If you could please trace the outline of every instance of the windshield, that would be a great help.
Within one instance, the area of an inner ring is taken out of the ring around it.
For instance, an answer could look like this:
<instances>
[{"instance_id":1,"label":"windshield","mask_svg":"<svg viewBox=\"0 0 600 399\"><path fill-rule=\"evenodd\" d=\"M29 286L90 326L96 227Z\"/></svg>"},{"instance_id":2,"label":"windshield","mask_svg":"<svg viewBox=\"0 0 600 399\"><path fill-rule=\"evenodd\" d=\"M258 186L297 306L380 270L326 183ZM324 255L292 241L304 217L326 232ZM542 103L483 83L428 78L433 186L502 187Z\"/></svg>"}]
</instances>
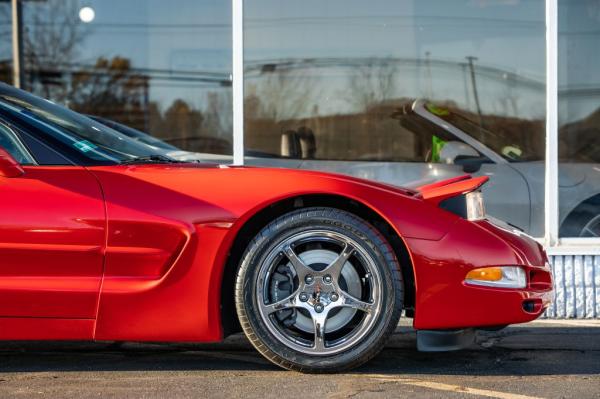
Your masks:
<instances>
[{"instance_id":1,"label":"windshield","mask_svg":"<svg viewBox=\"0 0 600 399\"><path fill-rule=\"evenodd\" d=\"M27 123L34 126L50 138L66 146L82 158L87 159L89 164L108 164L133 162L137 159L156 162L160 159L171 161L162 151L133 139L107 126L75 112L38 97L4 84L0 88L0 108L16 116Z\"/></svg>"},{"instance_id":2,"label":"windshield","mask_svg":"<svg viewBox=\"0 0 600 399\"><path fill-rule=\"evenodd\" d=\"M444 107L432 103L428 103L424 106L429 112L440 118L472 137L509 161L529 161L538 160L540 157L535 145L529 142L529 137L518 124L513 121L508 120L504 121L496 121L495 126L503 127L507 131L501 133L487 129L481 125L495 122L486 119L482 120L482 124L475 122L468 117L455 110Z\"/></svg>"},{"instance_id":3,"label":"windshield","mask_svg":"<svg viewBox=\"0 0 600 399\"><path fill-rule=\"evenodd\" d=\"M88 117L97 121L135 140L159 149L171 151L181 151L181 149L177 147L167 143L148 134L118 122L96 116L88 115Z\"/></svg>"}]
</instances>

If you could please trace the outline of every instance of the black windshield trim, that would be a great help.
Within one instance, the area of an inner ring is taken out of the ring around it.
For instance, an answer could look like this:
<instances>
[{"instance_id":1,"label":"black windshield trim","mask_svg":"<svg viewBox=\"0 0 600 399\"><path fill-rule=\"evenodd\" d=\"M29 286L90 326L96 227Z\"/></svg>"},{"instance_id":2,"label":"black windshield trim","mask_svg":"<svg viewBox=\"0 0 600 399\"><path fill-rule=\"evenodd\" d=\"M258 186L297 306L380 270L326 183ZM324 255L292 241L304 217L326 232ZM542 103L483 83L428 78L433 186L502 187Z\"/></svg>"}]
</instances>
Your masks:
<instances>
[{"instance_id":1,"label":"black windshield trim","mask_svg":"<svg viewBox=\"0 0 600 399\"><path fill-rule=\"evenodd\" d=\"M39 127L34 125L30 120L14 112L1 107L0 108L0 115L13 124L19 129L27 133L63 156L68 161L75 165L82 166L97 166L118 165L118 162L93 160L89 158L82 156L80 152L73 148L55 139Z\"/></svg>"}]
</instances>

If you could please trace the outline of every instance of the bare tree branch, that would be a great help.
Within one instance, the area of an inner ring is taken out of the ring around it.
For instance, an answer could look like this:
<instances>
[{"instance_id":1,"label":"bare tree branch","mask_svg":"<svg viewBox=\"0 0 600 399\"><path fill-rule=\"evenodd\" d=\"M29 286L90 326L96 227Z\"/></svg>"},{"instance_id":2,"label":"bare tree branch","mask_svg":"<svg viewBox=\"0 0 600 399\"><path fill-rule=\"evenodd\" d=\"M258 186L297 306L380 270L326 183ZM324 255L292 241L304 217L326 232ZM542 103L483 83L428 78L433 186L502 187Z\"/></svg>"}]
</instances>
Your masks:
<instances>
[{"instance_id":1,"label":"bare tree branch","mask_svg":"<svg viewBox=\"0 0 600 399\"><path fill-rule=\"evenodd\" d=\"M392 98L396 91L396 81L398 69L391 59L375 59L368 64L356 67L354 74L348 80L348 85L349 91L348 100L360 110L366 110L383 102Z\"/></svg>"}]
</instances>

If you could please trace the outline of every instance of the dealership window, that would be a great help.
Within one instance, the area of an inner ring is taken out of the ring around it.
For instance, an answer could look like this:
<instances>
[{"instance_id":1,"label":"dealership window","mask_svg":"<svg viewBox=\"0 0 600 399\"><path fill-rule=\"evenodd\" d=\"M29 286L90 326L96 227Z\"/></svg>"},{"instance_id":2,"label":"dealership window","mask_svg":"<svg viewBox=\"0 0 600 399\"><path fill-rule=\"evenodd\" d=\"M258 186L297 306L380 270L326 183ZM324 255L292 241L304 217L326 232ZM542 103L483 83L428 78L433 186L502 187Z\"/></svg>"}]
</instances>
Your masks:
<instances>
[{"instance_id":1,"label":"dealership window","mask_svg":"<svg viewBox=\"0 0 600 399\"><path fill-rule=\"evenodd\" d=\"M107 0L19 0L23 6L23 66L21 87L82 112L121 122L186 150L230 154L235 140L238 162L245 150L245 163L330 170L398 184L413 184L469 172L493 177L487 188L488 212L553 243L558 231L562 244L583 243L580 237L597 237L600 208L597 162L600 139L599 96L599 3L594 0L432 0L320 1L244 0L244 46L232 47L232 34L242 21L232 24L232 5L241 7L242 1L192 0L161 1ZM0 0L0 81L13 82L11 0ZM554 19L545 20L544 8L558 6L558 93L554 88L557 76L545 69L557 65L549 48L557 44ZM231 89L232 58L244 61L244 95ZM245 120L233 116L232 105L244 110ZM544 176L550 176L547 189L548 207L544 207ZM558 164L554 161L553 143L558 143ZM559 112L546 112L557 99ZM234 120L237 127L234 140L231 133Z\"/></svg>"},{"instance_id":2,"label":"dealership window","mask_svg":"<svg viewBox=\"0 0 600 399\"><path fill-rule=\"evenodd\" d=\"M11 4L8 2L0 2L0 82L12 83L12 46L11 17Z\"/></svg>"},{"instance_id":3,"label":"dealership window","mask_svg":"<svg viewBox=\"0 0 600 399\"><path fill-rule=\"evenodd\" d=\"M600 237L600 51L600 3L596 0L586 0L572 1L562 0L558 2L559 19L558 60L559 82L558 102L559 106L559 132L558 136L559 164L559 190L560 228L559 232L562 237Z\"/></svg>"},{"instance_id":4,"label":"dealership window","mask_svg":"<svg viewBox=\"0 0 600 399\"><path fill-rule=\"evenodd\" d=\"M246 0L244 4L244 134L247 162L263 164L286 164L306 168L337 171L396 184L414 184L470 172L494 176L486 189L488 211L538 237L544 236L545 74L545 38L544 1L380 0L367 2L356 0L308 0L301 2L273 0Z\"/></svg>"},{"instance_id":5,"label":"dealership window","mask_svg":"<svg viewBox=\"0 0 600 399\"><path fill-rule=\"evenodd\" d=\"M81 112L119 122L156 137L174 146L191 151L226 154L232 153L231 71L231 2L217 0L176 0L167 2L158 0L143 1L131 0L43 0L39 1L23 1L23 50L24 66L22 88ZM0 47L0 55L4 54L4 49Z\"/></svg>"}]
</instances>

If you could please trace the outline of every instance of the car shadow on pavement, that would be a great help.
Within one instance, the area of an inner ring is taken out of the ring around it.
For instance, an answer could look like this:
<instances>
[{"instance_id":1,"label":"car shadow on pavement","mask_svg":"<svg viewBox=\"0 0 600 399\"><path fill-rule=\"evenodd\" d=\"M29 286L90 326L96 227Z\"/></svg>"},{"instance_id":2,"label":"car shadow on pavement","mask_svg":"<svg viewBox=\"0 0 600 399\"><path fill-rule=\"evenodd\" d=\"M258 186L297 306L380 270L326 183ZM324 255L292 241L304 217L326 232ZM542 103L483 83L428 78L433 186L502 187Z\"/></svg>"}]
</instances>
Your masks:
<instances>
[{"instance_id":1,"label":"car shadow on pavement","mask_svg":"<svg viewBox=\"0 0 600 399\"><path fill-rule=\"evenodd\" d=\"M351 372L352 374L427 375L431 374L489 376L516 375L528 376L533 375L600 374L600 328L512 327L496 332L480 332L476 343L468 349L454 352L436 353L423 353L416 350L415 334L413 330L401 327L397 330L384 350L376 357L365 365ZM46 342L5 342L0 349L0 373L15 372L114 371L187 371L217 370L278 371L277 367L271 364L255 351L243 335L237 334L218 344L179 344Z\"/></svg>"}]
</instances>

